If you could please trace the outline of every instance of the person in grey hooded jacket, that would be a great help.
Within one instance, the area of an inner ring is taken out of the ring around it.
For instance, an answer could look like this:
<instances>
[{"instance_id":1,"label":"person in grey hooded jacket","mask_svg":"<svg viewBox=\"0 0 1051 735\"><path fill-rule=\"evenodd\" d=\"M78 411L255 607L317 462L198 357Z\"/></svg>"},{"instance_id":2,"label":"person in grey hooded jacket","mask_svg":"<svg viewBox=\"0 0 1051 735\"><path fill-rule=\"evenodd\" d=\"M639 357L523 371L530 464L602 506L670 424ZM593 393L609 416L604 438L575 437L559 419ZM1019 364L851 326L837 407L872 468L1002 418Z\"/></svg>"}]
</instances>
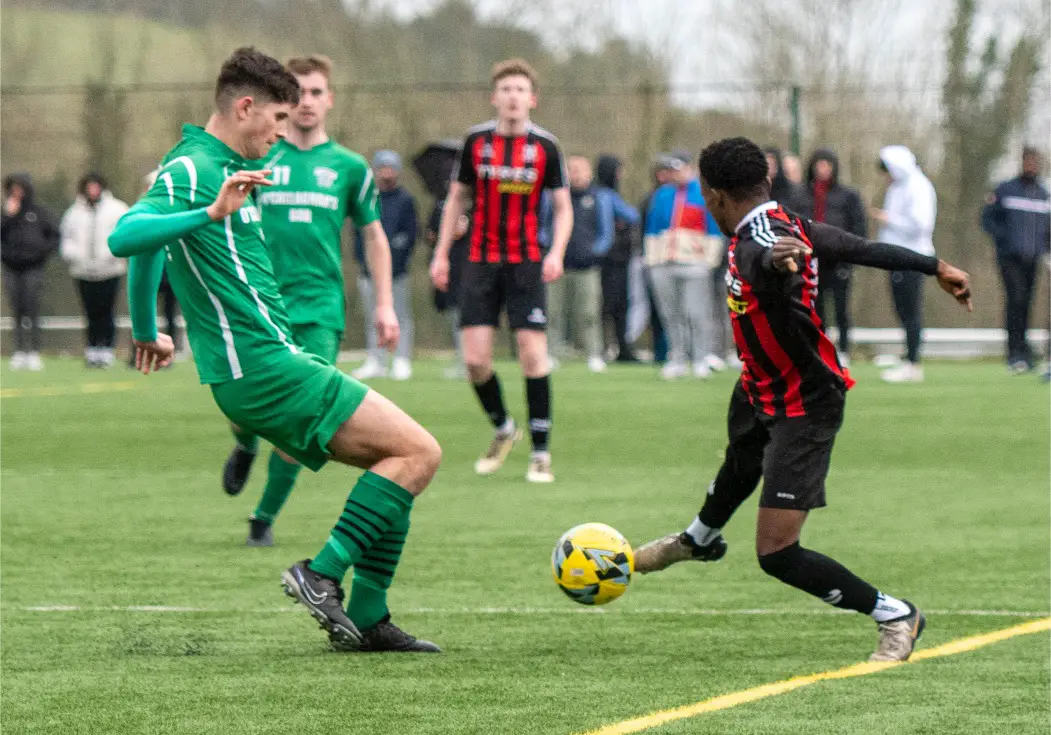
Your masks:
<instances>
[{"instance_id":1,"label":"person in grey hooded jacket","mask_svg":"<svg viewBox=\"0 0 1051 735\"><path fill-rule=\"evenodd\" d=\"M881 226L877 239L881 242L902 246L924 255L934 256L933 233L936 219L937 197L933 186L918 165L914 154L905 146L893 145L880 149L880 168L889 179L883 209L872 211L871 215ZM890 274L891 290L896 310L906 334L906 361L899 366L885 371L881 377L888 382L921 382L923 378L920 356L922 333L922 300L924 280L921 274L895 271Z\"/></svg>"}]
</instances>

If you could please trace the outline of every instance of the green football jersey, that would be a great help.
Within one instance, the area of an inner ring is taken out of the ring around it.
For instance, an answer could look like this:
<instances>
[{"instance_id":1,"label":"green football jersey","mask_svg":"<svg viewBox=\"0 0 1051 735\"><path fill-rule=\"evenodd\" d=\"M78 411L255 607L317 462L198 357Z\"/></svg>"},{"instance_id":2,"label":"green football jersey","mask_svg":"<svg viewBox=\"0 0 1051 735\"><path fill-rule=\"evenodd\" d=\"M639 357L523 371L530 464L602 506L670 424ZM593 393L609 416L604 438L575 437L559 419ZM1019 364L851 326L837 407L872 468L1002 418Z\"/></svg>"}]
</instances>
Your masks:
<instances>
[{"instance_id":1,"label":"green football jersey","mask_svg":"<svg viewBox=\"0 0 1051 735\"><path fill-rule=\"evenodd\" d=\"M273 147L264 167L272 170L273 185L262 190L259 197L268 246L279 285L291 322L296 325L315 324L342 332L345 326L345 306L342 262L341 229L349 216L358 228L379 220L378 194L369 164L363 157L330 140L308 150L302 150L287 141L281 141Z\"/></svg>"},{"instance_id":2,"label":"green football jersey","mask_svg":"<svg viewBox=\"0 0 1051 735\"><path fill-rule=\"evenodd\" d=\"M254 192L238 212L204 226L165 247L169 279L187 323L187 334L202 383L221 383L273 365L289 354L299 352L291 337L291 325L287 317L264 238L261 213L257 202L258 192ZM142 201L161 214L208 207L216 198L224 179L242 169L258 169L258 161L247 161L223 143L197 126L185 125L182 140L165 156L155 182Z\"/></svg>"}]
</instances>

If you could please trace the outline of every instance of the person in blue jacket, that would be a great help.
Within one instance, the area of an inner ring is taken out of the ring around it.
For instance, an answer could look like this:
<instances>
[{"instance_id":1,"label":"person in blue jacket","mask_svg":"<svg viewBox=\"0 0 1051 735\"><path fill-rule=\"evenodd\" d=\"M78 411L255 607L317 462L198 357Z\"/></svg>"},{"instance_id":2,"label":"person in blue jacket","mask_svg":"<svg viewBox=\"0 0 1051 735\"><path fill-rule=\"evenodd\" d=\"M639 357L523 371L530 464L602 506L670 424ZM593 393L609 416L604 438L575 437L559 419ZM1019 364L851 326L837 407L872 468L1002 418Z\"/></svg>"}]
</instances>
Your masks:
<instances>
[{"instance_id":1,"label":"person in blue jacket","mask_svg":"<svg viewBox=\"0 0 1051 735\"><path fill-rule=\"evenodd\" d=\"M1049 251L1051 203L1048 190L1040 180L1041 156L1035 148L1027 147L1023 150L1021 175L1000 184L987 198L981 219L983 228L993 240L1003 282L1005 298L1005 325L1008 337L1006 358L1011 371L1015 373L1025 372L1033 368L1033 357L1026 336L1040 261Z\"/></svg>"}]
</instances>

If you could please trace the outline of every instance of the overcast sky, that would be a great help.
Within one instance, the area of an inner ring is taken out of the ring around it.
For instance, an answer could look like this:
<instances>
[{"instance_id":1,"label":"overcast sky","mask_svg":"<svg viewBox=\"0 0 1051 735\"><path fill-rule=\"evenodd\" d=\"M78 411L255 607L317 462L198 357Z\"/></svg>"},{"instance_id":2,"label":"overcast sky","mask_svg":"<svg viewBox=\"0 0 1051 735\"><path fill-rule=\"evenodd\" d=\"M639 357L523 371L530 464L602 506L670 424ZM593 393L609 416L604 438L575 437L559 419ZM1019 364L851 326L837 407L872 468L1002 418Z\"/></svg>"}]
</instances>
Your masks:
<instances>
[{"instance_id":1,"label":"overcast sky","mask_svg":"<svg viewBox=\"0 0 1051 735\"><path fill-rule=\"evenodd\" d=\"M520 24L541 32L550 47L556 50L574 44L587 46L598 35L613 32L661 51L671 59L672 84L682 87L696 87L712 83L747 82L738 60L746 52L734 31L748 22L749 0L470 0L483 17L494 20L520 17ZM955 4L954 0L898 0L895 13L873 13L882 20L861 31L867 38L884 39L879 48L893 57L906 54L920 65L913 76L919 89L937 107L944 70L943 44ZM978 0L981 13L975 28L976 35L998 34L1002 49L1008 48L1034 17L1048 18L1047 0ZM1051 78L1046 68L1034 93L1031 114L1026 133L1029 138L1045 145L1051 133ZM379 8L407 20L440 4L443 0L342 0L346 5ZM894 7L894 0L838 0L847 7ZM695 103L710 104L719 94L693 96ZM792 80L806 86L808 79Z\"/></svg>"}]
</instances>

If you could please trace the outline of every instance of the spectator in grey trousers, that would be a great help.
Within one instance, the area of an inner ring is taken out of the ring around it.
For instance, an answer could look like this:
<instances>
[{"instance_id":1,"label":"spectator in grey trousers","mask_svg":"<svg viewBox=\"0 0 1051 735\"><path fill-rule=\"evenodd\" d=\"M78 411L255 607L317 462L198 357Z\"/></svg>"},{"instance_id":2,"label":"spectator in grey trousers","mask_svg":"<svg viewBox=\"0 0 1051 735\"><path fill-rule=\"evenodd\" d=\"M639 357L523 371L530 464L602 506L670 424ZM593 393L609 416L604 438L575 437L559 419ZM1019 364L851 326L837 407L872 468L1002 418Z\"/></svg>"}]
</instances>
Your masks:
<instances>
[{"instance_id":1,"label":"spectator in grey trousers","mask_svg":"<svg viewBox=\"0 0 1051 735\"><path fill-rule=\"evenodd\" d=\"M718 225L707 210L695 171L683 154L670 157L669 165L674 172L671 182L658 189L650 201L645 223L645 259L661 319L669 341L669 357L661 372L661 377L668 380L684 377L689 371L688 362L692 362L693 376L706 379L713 369L722 369L726 363L714 353L713 340L717 329L721 328L714 318L711 271L720 265L725 247Z\"/></svg>"},{"instance_id":2,"label":"spectator in grey trousers","mask_svg":"<svg viewBox=\"0 0 1051 735\"><path fill-rule=\"evenodd\" d=\"M567 326L573 325L573 335L585 351L589 369L593 372L605 372L601 318L602 300L600 263L612 246L614 234L614 215L612 199L594 184L591 165L585 157L570 156L567 163L574 217L573 226L564 261L564 276L548 286L548 330L551 355L558 360L567 356ZM550 206L543 209L544 230L550 232Z\"/></svg>"},{"instance_id":3,"label":"spectator in grey trousers","mask_svg":"<svg viewBox=\"0 0 1051 735\"><path fill-rule=\"evenodd\" d=\"M412 374L411 359L414 335L409 268L417 236L417 216L415 199L397 182L403 167L399 154L389 150L380 150L373 156L372 165L378 190L382 225L391 248L394 306L400 327L400 337L390 369L390 377L396 380L408 380ZM355 255L359 265L358 287L365 316L367 356L365 362L351 374L356 378L363 380L387 375L386 356L383 349L379 347L374 324L375 296L366 261L363 237L359 230L355 242Z\"/></svg>"}]
</instances>

